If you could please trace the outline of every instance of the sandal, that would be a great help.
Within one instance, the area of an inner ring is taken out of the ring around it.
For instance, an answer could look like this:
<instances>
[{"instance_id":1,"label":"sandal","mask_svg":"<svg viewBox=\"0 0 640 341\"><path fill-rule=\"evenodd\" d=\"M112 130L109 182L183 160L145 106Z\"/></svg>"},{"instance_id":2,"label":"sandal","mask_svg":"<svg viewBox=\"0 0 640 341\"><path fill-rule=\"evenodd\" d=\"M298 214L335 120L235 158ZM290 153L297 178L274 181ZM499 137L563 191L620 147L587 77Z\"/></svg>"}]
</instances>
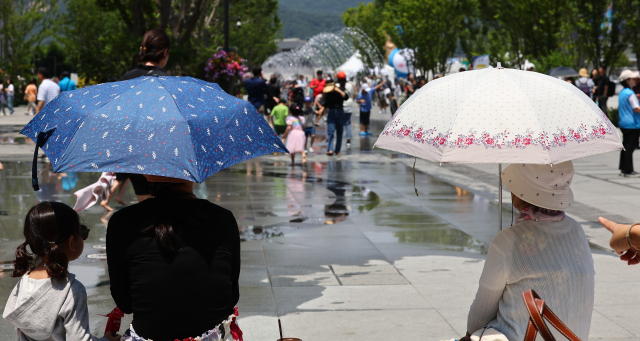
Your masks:
<instances>
[{"instance_id":1,"label":"sandal","mask_svg":"<svg viewBox=\"0 0 640 341\"><path fill-rule=\"evenodd\" d=\"M331 156L335 155L333 153L333 152L330 151L326 153L326 155Z\"/></svg>"}]
</instances>

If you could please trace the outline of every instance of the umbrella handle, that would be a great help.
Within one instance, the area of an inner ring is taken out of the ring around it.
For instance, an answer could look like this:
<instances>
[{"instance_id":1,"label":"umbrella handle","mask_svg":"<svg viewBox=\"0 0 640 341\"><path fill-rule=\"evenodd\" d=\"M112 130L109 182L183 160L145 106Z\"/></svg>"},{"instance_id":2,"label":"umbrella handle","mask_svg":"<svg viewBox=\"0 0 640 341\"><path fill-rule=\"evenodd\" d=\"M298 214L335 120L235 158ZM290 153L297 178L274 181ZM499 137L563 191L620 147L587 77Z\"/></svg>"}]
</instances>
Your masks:
<instances>
[{"instance_id":1,"label":"umbrella handle","mask_svg":"<svg viewBox=\"0 0 640 341\"><path fill-rule=\"evenodd\" d=\"M52 129L38 133L36 140L36 144L35 147L33 160L32 165L32 186L35 192L40 190L37 177L37 165L38 149L43 147L46 142L53 133L56 128L52 128Z\"/></svg>"}]
</instances>

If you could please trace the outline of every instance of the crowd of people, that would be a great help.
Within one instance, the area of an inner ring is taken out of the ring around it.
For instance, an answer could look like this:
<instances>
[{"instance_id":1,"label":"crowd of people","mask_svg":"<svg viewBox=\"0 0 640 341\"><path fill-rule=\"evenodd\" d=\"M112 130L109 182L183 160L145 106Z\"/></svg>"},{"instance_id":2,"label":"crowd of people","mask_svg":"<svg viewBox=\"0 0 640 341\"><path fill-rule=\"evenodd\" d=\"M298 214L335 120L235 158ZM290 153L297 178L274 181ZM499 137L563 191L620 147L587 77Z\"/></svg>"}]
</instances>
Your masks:
<instances>
[{"instance_id":1,"label":"crowd of people","mask_svg":"<svg viewBox=\"0 0 640 341\"><path fill-rule=\"evenodd\" d=\"M45 67L40 67L37 71L37 76L40 83L39 87L35 78L31 79L21 92L24 94L24 99L27 103L27 108L26 115L35 115L59 94L62 92L76 90L77 87L74 81L70 79L70 73L66 70L59 77L52 77L50 71ZM0 107L1 109L0 116L9 116L14 114L15 95L16 91L12 79L6 79L6 87L0 81ZM6 106L8 113L4 110Z\"/></svg>"},{"instance_id":2,"label":"crowd of people","mask_svg":"<svg viewBox=\"0 0 640 341\"><path fill-rule=\"evenodd\" d=\"M346 139L345 148L350 149L353 136L351 124L354 110L359 109L360 136L366 137L372 134L369 130L372 109L374 104L380 107L380 115L393 114L402 102L427 82L423 77L414 78L412 74L406 79L391 80L388 75L361 75L348 79L346 73L342 71L327 75L322 70L318 70L315 77L310 80L304 75L297 75L295 79L284 80L280 74L272 74L267 81L261 68L255 68L252 72L252 76L245 80L245 86L249 101L265 118L280 137L292 140L286 143L291 153L293 166L296 152L302 154L304 165L306 158L306 153L315 152L316 130L322 127L326 128L327 155L342 155L342 140ZM299 129L305 135L295 133Z\"/></svg>"}]
</instances>

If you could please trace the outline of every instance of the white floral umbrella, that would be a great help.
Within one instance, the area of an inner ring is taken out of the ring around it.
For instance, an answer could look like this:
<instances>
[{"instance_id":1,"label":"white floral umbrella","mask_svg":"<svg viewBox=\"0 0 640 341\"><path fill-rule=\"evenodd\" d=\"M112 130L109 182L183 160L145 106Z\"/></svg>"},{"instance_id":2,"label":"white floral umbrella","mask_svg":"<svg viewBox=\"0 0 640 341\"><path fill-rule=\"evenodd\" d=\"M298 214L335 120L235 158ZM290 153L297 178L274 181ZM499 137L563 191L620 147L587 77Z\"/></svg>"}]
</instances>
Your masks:
<instances>
[{"instance_id":1,"label":"white floral umbrella","mask_svg":"<svg viewBox=\"0 0 640 341\"><path fill-rule=\"evenodd\" d=\"M418 91L402 105L387 124L374 146L441 163L506 163L555 164L582 157L623 149L617 130L595 103L573 84L540 73L502 68L499 63L496 68L491 68L454 74L430 82Z\"/></svg>"}]
</instances>

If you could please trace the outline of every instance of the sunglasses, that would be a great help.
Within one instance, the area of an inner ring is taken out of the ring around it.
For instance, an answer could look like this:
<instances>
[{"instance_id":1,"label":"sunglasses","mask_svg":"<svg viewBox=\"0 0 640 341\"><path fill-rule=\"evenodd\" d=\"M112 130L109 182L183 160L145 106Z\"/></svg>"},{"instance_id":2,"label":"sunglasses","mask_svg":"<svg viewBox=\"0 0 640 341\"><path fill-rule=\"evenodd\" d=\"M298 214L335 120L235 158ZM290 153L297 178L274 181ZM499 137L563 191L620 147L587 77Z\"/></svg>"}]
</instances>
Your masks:
<instances>
[{"instance_id":1,"label":"sunglasses","mask_svg":"<svg viewBox=\"0 0 640 341\"><path fill-rule=\"evenodd\" d=\"M81 225L80 228L80 236L81 236L83 240L87 240L87 239L89 235L90 230L87 226L83 225Z\"/></svg>"}]
</instances>

